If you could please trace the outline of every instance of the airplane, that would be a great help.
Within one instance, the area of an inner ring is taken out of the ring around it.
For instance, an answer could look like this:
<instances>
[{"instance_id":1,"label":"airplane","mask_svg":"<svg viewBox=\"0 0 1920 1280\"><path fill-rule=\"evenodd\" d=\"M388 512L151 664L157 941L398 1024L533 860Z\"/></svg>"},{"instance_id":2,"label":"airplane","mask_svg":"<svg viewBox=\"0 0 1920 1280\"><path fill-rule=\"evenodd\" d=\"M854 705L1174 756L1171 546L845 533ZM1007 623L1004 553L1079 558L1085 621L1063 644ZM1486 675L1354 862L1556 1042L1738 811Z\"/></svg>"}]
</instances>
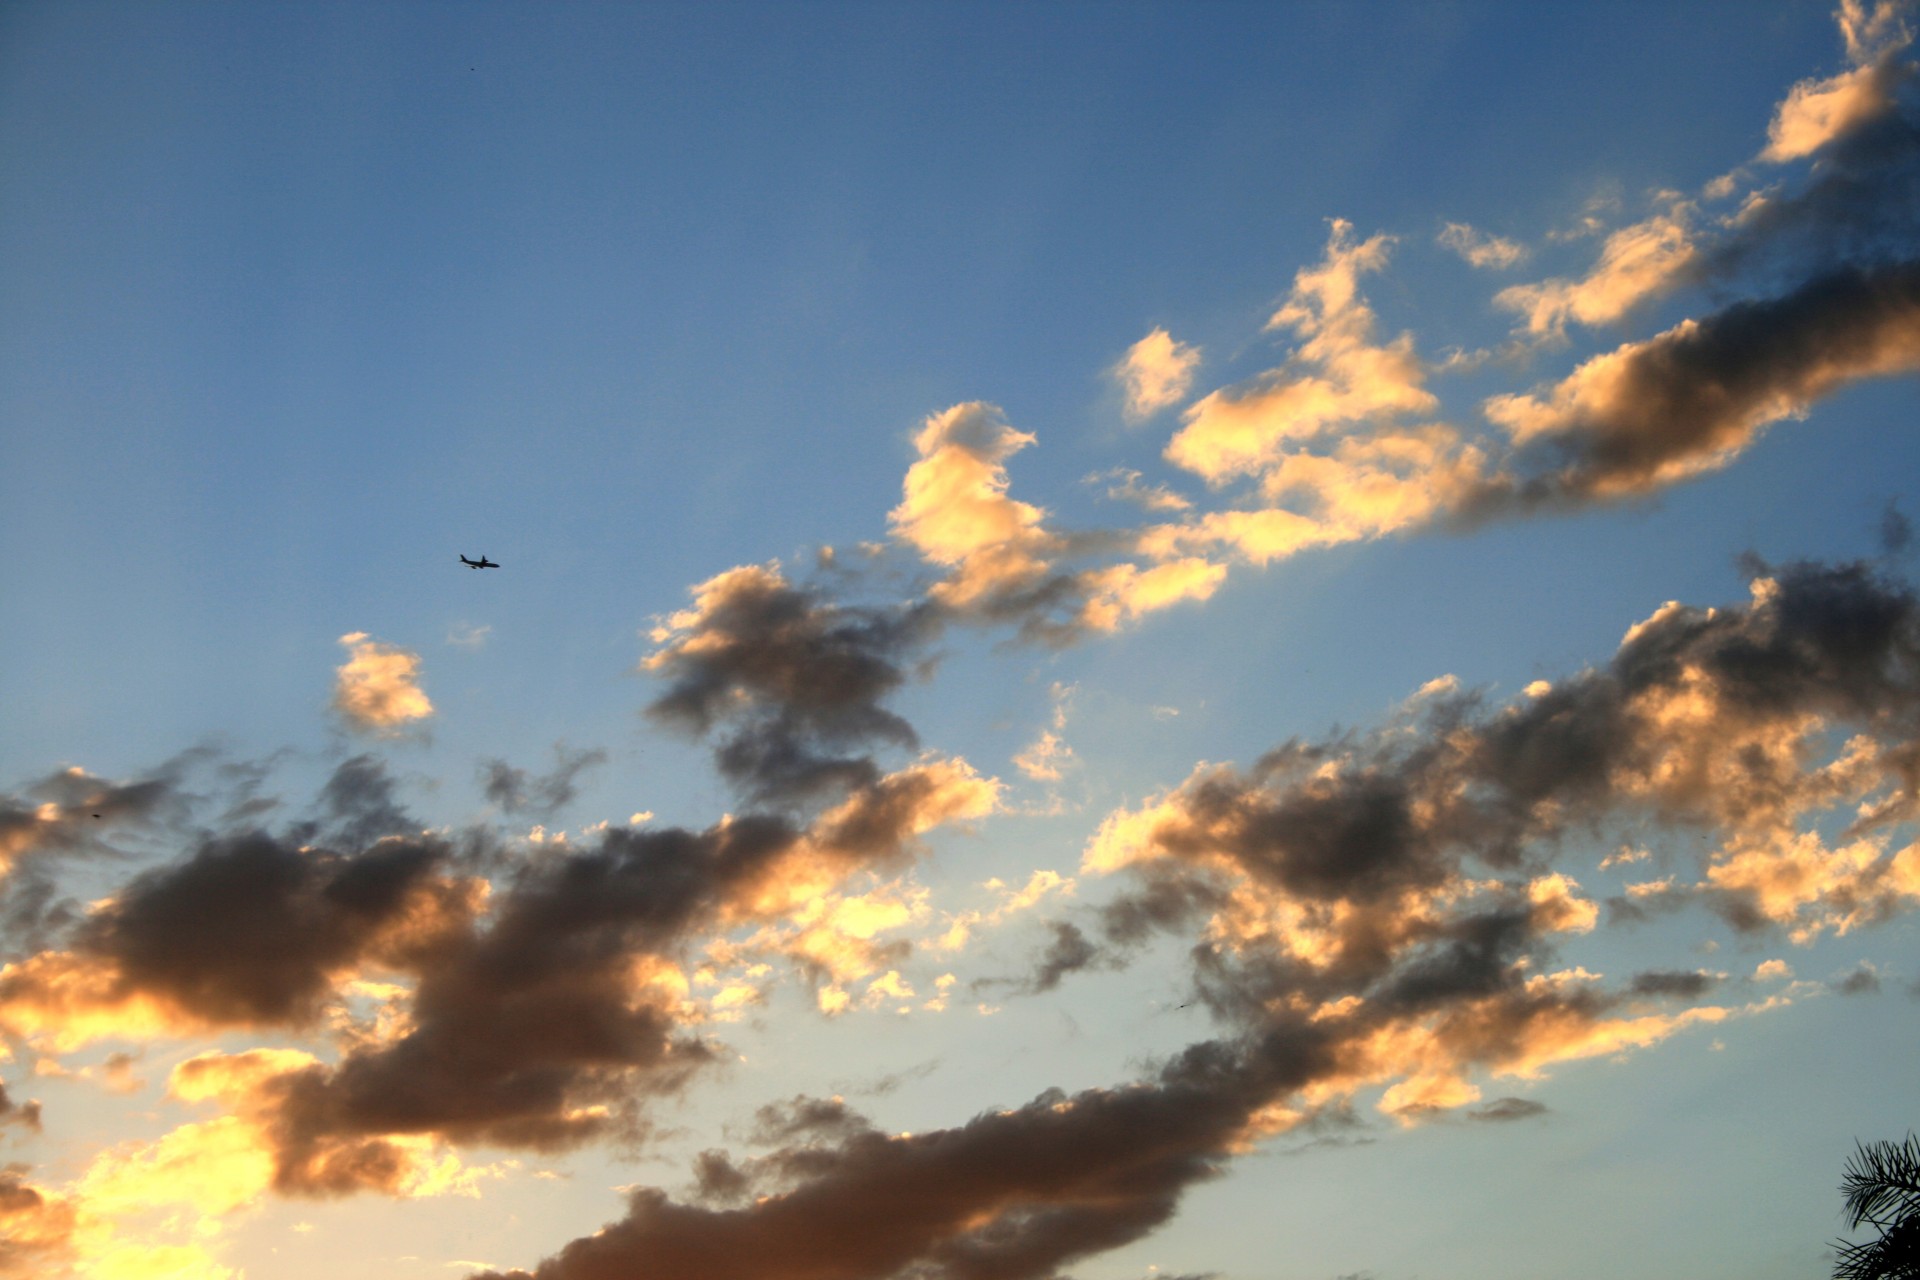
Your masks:
<instances>
[{"instance_id":1,"label":"airplane","mask_svg":"<svg viewBox=\"0 0 1920 1280\"><path fill-rule=\"evenodd\" d=\"M463 554L459 557L462 563L473 569L494 568L501 567L498 563L489 561L484 555L477 561L469 560Z\"/></svg>"}]
</instances>

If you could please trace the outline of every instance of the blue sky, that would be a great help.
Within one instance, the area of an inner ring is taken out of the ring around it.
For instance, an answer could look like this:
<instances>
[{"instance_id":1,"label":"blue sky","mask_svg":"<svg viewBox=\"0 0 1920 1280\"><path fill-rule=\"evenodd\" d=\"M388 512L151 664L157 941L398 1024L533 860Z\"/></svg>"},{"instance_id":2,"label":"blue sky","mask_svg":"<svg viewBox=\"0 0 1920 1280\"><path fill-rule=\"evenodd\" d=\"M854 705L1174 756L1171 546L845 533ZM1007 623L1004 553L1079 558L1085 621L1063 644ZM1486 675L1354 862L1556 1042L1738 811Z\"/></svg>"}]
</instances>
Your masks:
<instances>
[{"instance_id":1,"label":"blue sky","mask_svg":"<svg viewBox=\"0 0 1920 1280\"><path fill-rule=\"evenodd\" d=\"M987 1275L1119 1280L1804 1275L1824 1268L1846 1152L1912 1125L1918 862L1899 764L1913 744L1916 290L1910 8L1789 3L1754 7L1425 5L9 6L0 16L0 705L0 1081L22 1273L129 1277L696 1274ZM652 1048L545 1058L505 994L541 955L592 988L541 999L636 1028ZM1149 1107L1171 1144L1132 1198L1084 1198L1121 1168L1097 1117ZM950 1218L844 1250L794 1223L914 1218L880 1196L917 1178ZM633 917L533 913L591 870L634 878ZM329 916L353 875L399 886L371 916ZM1198 1095L1177 1067L1202 1045L1233 1065ZM1371 923L1396 939L1369 963L1328 960ZM761 829L780 833L751 874L719 850ZM1190 904L1129 935L1123 912L1179 892ZM1084 1164L1020 1175L1024 1141ZM1746 652L1779 658L1749 689Z\"/></svg>"}]
</instances>

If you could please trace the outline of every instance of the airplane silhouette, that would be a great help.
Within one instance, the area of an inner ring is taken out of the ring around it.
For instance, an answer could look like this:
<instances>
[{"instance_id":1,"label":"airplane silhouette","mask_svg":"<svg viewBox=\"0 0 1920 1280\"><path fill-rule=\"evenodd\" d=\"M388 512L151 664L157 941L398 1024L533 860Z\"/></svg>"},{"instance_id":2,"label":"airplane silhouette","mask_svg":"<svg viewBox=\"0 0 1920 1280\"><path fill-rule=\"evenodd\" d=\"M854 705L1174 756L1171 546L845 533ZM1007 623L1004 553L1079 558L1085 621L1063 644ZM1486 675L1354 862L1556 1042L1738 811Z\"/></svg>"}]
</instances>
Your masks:
<instances>
[{"instance_id":1,"label":"airplane silhouette","mask_svg":"<svg viewBox=\"0 0 1920 1280\"><path fill-rule=\"evenodd\" d=\"M501 567L498 563L489 561L484 555L477 561L469 560L463 554L459 557L462 563L473 569L494 568Z\"/></svg>"}]
</instances>

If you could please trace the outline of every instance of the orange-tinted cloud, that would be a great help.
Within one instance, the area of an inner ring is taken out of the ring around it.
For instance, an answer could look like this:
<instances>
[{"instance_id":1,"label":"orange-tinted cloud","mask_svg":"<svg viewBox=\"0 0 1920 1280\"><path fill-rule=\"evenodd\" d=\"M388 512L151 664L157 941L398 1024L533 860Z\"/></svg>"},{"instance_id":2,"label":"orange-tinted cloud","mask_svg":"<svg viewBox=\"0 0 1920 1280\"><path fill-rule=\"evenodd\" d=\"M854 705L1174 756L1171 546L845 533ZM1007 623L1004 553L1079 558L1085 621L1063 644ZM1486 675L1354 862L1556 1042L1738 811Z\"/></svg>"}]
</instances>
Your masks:
<instances>
[{"instance_id":1,"label":"orange-tinted cloud","mask_svg":"<svg viewBox=\"0 0 1920 1280\"><path fill-rule=\"evenodd\" d=\"M433 706L418 684L421 658L405 649L375 641L362 631L341 636L340 643L349 649L350 659L337 669L333 705L345 722L355 729L390 734L433 714Z\"/></svg>"},{"instance_id":2,"label":"orange-tinted cloud","mask_svg":"<svg viewBox=\"0 0 1920 1280\"><path fill-rule=\"evenodd\" d=\"M1914 38L1904 19L1912 6L1904 0L1879 0L1870 11L1857 0L1844 0L1836 14L1853 69L1824 79L1807 79L1796 84L1779 106L1768 130L1768 145L1759 158L1778 164L1804 157L1896 109L1894 91L1911 70L1895 58Z\"/></svg>"},{"instance_id":3,"label":"orange-tinted cloud","mask_svg":"<svg viewBox=\"0 0 1920 1280\"><path fill-rule=\"evenodd\" d=\"M1156 328L1129 348L1127 354L1110 372L1124 392L1124 412L1130 420L1140 421L1176 403L1185 396L1202 355L1196 346L1175 341L1165 328Z\"/></svg>"},{"instance_id":4,"label":"orange-tinted cloud","mask_svg":"<svg viewBox=\"0 0 1920 1280\"><path fill-rule=\"evenodd\" d=\"M74 1214L71 1203L25 1181L21 1173L10 1167L0 1172L0 1277L34 1277L56 1274L71 1255Z\"/></svg>"},{"instance_id":5,"label":"orange-tinted cloud","mask_svg":"<svg viewBox=\"0 0 1920 1280\"><path fill-rule=\"evenodd\" d=\"M1664 333L1591 359L1545 394L1494 396L1484 409L1537 462L1531 469L1500 473L1465 503L1466 511L1484 513L1618 498L1644 493L1728 463L1771 422L1805 413L1814 402L1853 381L1920 370L1920 263L1906 262L1869 269L1847 269L1807 282L1789 294L1763 301L1738 303L1704 319L1685 321Z\"/></svg>"},{"instance_id":6,"label":"orange-tinted cloud","mask_svg":"<svg viewBox=\"0 0 1920 1280\"><path fill-rule=\"evenodd\" d=\"M1424 385L1425 373L1406 334L1383 346L1374 341L1376 317L1359 292L1359 277L1383 267L1393 240L1381 234L1356 243L1349 222L1334 220L1324 261L1297 273L1289 299L1267 323L1270 330L1291 330L1303 339L1291 366L1275 369L1242 386L1213 392L1191 407L1166 450L1168 460L1218 485L1237 476L1265 474L1299 445L1332 430L1431 410L1438 403Z\"/></svg>"},{"instance_id":7,"label":"orange-tinted cloud","mask_svg":"<svg viewBox=\"0 0 1920 1280\"><path fill-rule=\"evenodd\" d=\"M1035 436L1012 428L996 405L970 401L930 417L913 440L920 457L906 473L904 500L889 515L896 536L916 549L928 561L951 571L933 590L935 600L961 610L1035 585L1044 575L1061 543L1044 527L1044 510L1008 496L1007 458L1035 442Z\"/></svg>"},{"instance_id":8,"label":"orange-tinted cloud","mask_svg":"<svg viewBox=\"0 0 1920 1280\"><path fill-rule=\"evenodd\" d=\"M1526 332L1536 337L1559 335L1569 320L1593 327L1618 321L1641 302L1679 283L1698 255L1690 225L1691 206L1678 203L1665 212L1610 234L1604 244L1599 261L1587 275L1578 279L1557 278L1538 283L1512 286L1496 295L1495 304L1524 315Z\"/></svg>"}]
</instances>

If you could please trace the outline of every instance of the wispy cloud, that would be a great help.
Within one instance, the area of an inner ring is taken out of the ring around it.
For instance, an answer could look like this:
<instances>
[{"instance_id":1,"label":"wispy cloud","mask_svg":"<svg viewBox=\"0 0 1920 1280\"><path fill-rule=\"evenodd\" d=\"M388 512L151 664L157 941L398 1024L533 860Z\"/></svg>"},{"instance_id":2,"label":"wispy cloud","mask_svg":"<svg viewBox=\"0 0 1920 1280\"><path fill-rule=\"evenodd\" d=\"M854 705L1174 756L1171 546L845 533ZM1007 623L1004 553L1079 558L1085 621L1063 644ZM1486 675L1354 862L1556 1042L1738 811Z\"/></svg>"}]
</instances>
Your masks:
<instances>
[{"instance_id":1,"label":"wispy cloud","mask_svg":"<svg viewBox=\"0 0 1920 1280\"><path fill-rule=\"evenodd\" d=\"M1464 223L1449 222L1445 224L1435 240L1438 244L1456 253L1471 266L1484 269L1504 269L1516 265L1528 256L1526 248L1515 241L1480 231Z\"/></svg>"}]
</instances>

